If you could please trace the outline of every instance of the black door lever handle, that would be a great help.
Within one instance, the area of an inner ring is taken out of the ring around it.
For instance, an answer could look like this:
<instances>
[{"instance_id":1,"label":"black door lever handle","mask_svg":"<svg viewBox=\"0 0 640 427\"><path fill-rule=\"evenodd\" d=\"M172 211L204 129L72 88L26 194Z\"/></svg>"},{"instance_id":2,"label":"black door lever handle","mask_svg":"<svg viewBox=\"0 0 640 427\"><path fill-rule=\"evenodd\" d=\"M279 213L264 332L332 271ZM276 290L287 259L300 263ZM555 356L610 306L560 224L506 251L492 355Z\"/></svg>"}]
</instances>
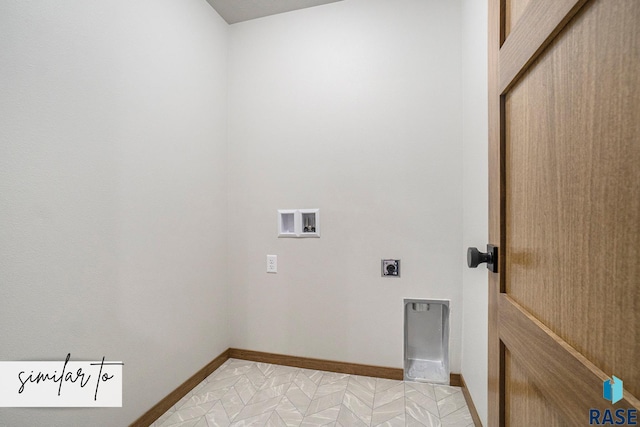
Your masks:
<instances>
[{"instance_id":1,"label":"black door lever handle","mask_svg":"<svg viewBox=\"0 0 640 427\"><path fill-rule=\"evenodd\" d=\"M467 251L467 263L469 268L477 268L479 264L483 263L487 263L487 268L494 273L498 273L498 247L491 245L487 245L487 253L480 252L476 247L469 247Z\"/></svg>"}]
</instances>

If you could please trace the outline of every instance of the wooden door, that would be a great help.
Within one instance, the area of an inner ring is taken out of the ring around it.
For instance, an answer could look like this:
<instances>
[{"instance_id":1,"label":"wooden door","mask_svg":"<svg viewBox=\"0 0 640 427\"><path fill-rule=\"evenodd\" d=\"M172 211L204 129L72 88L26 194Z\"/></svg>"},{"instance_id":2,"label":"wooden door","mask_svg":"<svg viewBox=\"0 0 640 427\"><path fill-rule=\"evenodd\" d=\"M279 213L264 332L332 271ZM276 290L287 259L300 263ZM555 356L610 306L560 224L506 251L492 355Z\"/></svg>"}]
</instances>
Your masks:
<instances>
[{"instance_id":1,"label":"wooden door","mask_svg":"<svg viewBox=\"0 0 640 427\"><path fill-rule=\"evenodd\" d=\"M591 409L640 409L640 312L640 0L489 0L490 220L490 243L500 246L499 273L489 273L489 426L590 426ZM624 399L613 405L603 398L603 381L614 375L624 381Z\"/></svg>"}]
</instances>

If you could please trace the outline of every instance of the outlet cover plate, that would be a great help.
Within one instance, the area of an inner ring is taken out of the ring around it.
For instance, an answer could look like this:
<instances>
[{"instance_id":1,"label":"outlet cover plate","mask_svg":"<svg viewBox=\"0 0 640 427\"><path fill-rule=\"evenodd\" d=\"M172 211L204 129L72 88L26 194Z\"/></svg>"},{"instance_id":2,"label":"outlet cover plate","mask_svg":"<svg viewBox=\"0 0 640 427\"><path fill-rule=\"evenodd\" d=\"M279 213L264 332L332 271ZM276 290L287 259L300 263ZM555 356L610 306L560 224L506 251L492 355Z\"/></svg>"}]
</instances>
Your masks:
<instances>
[{"instance_id":1,"label":"outlet cover plate","mask_svg":"<svg viewBox=\"0 0 640 427\"><path fill-rule=\"evenodd\" d=\"M277 273L277 255L267 255L267 273Z\"/></svg>"}]
</instances>

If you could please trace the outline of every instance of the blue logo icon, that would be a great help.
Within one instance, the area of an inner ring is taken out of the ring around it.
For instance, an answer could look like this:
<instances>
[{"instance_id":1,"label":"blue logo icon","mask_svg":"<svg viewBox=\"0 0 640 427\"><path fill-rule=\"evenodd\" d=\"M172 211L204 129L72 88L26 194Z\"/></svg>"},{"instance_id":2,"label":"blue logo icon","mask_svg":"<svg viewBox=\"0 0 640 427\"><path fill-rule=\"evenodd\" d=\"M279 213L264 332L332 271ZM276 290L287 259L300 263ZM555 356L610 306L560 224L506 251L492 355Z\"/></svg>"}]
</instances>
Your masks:
<instances>
[{"instance_id":1,"label":"blue logo icon","mask_svg":"<svg viewBox=\"0 0 640 427\"><path fill-rule=\"evenodd\" d=\"M638 425L638 410L634 408L625 409L621 408L614 409L610 408L601 409L591 408L589 412L589 425ZM614 404L623 399L623 381L613 375L612 378L603 382L603 398Z\"/></svg>"},{"instance_id":2,"label":"blue logo icon","mask_svg":"<svg viewBox=\"0 0 640 427\"><path fill-rule=\"evenodd\" d=\"M612 380L610 379L603 381L603 398L609 401L613 404L619 401L623 398L623 381L616 377L617 376L612 376Z\"/></svg>"}]
</instances>

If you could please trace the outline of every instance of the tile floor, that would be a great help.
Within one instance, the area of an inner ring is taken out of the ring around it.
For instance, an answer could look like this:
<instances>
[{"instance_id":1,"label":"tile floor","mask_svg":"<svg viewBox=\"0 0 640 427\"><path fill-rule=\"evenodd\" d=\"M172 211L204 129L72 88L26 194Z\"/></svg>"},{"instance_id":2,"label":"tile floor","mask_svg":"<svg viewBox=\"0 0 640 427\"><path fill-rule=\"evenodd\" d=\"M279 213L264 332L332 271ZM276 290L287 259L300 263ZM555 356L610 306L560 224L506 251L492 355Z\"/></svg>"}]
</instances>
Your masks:
<instances>
[{"instance_id":1,"label":"tile floor","mask_svg":"<svg viewBox=\"0 0 640 427\"><path fill-rule=\"evenodd\" d=\"M229 359L219 368L154 423L151 427L280 426L335 426L350 427L373 426L441 426L462 427L473 426L473 422L460 388L422 383L407 382L318 371L233 359Z\"/></svg>"}]
</instances>

